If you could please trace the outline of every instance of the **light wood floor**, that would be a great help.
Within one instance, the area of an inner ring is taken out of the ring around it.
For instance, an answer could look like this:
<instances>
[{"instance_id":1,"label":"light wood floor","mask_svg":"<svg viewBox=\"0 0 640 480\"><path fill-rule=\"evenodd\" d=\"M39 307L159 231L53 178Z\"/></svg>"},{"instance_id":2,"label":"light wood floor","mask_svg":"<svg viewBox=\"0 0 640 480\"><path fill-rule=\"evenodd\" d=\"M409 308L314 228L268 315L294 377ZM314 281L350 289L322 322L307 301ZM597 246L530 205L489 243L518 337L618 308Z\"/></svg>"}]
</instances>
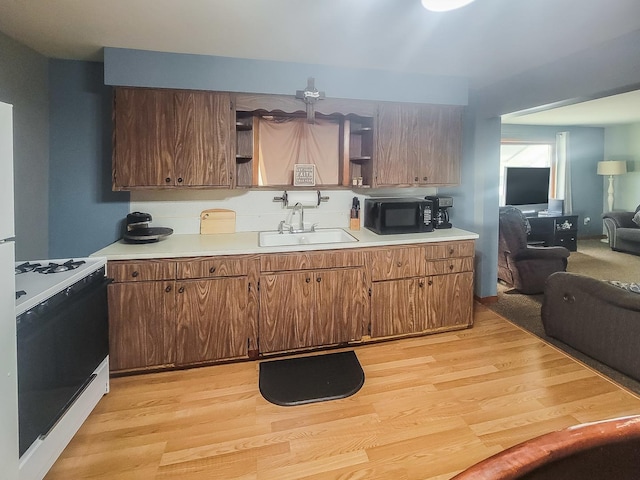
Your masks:
<instances>
[{"instance_id":1,"label":"light wood floor","mask_svg":"<svg viewBox=\"0 0 640 480\"><path fill-rule=\"evenodd\" d=\"M366 375L365 384L358 393L347 399L295 407L278 407L261 398L258 388L258 362L247 362L181 371L112 379L111 393L104 397L47 476L46 480L109 479L278 479L446 479L485 457L532 437L579 423L640 413L640 399L624 390L477 303L475 315L476 324L472 329L355 348Z\"/></svg>"}]
</instances>

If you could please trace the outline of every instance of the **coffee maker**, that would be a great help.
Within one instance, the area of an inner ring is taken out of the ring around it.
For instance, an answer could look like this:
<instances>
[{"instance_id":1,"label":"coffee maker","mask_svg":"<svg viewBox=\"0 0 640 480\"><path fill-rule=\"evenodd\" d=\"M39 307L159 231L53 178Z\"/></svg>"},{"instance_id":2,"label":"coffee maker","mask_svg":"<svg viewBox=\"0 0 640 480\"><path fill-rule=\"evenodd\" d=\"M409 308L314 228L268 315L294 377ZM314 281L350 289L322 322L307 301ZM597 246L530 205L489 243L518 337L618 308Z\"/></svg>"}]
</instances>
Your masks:
<instances>
[{"instance_id":1,"label":"coffee maker","mask_svg":"<svg viewBox=\"0 0 640 480\"><path fill-rule=\"evenodd\" d=\"M426 196L425 199L433 201L433 209L435 217L434 226L437 229L441 229L452 228L452 225L449 220L448 208L453 207L453 198L449 196Z\"/></svg>"}]
</instances>

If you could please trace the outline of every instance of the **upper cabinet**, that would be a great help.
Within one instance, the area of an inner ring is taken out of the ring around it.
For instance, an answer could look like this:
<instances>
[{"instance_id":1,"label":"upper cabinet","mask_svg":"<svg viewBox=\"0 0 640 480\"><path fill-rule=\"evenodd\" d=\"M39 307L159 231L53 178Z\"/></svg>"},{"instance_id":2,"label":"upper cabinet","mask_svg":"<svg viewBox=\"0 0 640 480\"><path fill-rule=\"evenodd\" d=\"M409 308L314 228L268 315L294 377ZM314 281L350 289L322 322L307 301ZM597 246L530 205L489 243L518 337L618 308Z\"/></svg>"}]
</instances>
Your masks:
<instances>
[{"instance_id":1,"label":"upper cabinet","mask_svg":"<svg viewBox=\"0 0 640 480\"><path fill-rule=\"evenodd\" d=\"M376 136L374 186L429 185L454 185L459 184L462 137L462 119L463 107L457 106L417 104L381 103L378 107Z\"/></svg>"},{"instance_id":2,"label":"upper cabinet","mask_svg":"<svg viewBox=\"0 0 640 480\"><path fill-rule=\"evenodd\" d=\"M124 190L140 188L177 187L229 187L232 182L229 159L231 150L232 126L231 100L228 93L137 88L115 88L114 121L113 190Z\"/></svg>"},{"instance_id":3,"label":"upper cabinet","mask_svg":"<svg viewBox=\"0 0 640 480\"><path fill-rule=\"evenodd\" d=\"M462 107L456 106L326 99L316 104L316 123L308 124L302 101L292 96L163 89L118 87L115 91L114 112L113 190L127 190L159 188L270 187L287 187L292 185L294 164L309 163L316 165L316 186L362 188L371 187L459 185L462 136Z\"/></svg>"}]
</instances>

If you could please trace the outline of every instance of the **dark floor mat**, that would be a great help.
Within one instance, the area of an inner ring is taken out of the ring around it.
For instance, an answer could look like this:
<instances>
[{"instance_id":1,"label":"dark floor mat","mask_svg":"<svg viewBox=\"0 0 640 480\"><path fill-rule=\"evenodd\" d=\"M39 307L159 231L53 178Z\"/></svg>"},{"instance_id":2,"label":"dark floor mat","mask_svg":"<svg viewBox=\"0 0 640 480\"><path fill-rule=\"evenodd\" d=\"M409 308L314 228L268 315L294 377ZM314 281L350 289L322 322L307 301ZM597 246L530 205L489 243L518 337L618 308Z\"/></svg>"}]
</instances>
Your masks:
<instances>
[{"instance_id":1,"label":"dark floor mat","mask_svg":"<svg viewBox=\"0 0 640 480\"><path fill-rule=\"evenodd\" d=\"M291 406L344 398L354 394L361 388L364 382L364 373L355 353L351 351L271 361L260 362L259 383L260 392L266 400L277 405L286 406Z\"/></svg>"}]
</instances>

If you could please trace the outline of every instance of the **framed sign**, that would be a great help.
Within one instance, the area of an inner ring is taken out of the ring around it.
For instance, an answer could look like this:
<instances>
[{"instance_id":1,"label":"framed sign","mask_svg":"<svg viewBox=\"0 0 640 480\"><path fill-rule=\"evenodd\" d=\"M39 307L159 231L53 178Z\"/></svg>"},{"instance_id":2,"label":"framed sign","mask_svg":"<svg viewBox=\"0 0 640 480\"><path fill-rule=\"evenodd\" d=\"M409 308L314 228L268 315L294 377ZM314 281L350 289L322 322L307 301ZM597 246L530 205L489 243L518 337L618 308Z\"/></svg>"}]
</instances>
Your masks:
<instances>
[{"instance_id":1,"label":"framed sign","mask_svg":"<svg viewBox=\"0 0 640 480\"><path fill-rule=\"evenodd\" d=\"M315 164L294 164L293 186L315 186Z\"/></svg>"}]
</instances>

